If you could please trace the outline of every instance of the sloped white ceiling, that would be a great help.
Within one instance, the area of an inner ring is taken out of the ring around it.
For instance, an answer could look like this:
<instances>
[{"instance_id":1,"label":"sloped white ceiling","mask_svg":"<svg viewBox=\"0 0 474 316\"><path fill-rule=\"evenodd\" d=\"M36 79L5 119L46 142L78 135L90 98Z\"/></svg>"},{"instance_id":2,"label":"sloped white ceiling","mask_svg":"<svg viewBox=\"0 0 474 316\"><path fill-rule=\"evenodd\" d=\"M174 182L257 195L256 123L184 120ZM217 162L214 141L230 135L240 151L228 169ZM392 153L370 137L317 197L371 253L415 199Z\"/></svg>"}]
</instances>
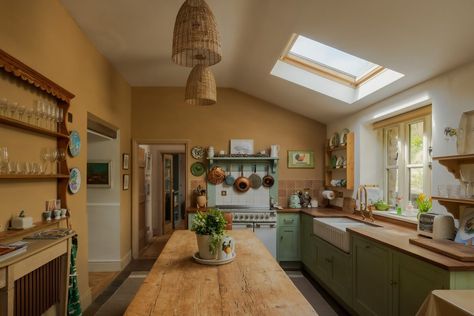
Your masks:
<instances>
[{"instance_id":1,"label":"sloped white ceiling","mask_svg":"<svg viewBox=\"0 0 474 316\"><path fill-rule=\"evenodd\" d=\"M223 44L223 60L213 68L218 86L234 88L268 101L321 122L328 122L362 109L385 98L444 72L474 60L474 0L396 0L330 0L206 0L216 17ZM184 86L190 69L176 65L171 60L171 43L175 18L179 8L184 0L60 0L98 50L110 60L132 86ZM297 33L405 74L404 78L351 105L331 98L270 75L270 71L293 33Z\"/></svg>"}]
</instances>

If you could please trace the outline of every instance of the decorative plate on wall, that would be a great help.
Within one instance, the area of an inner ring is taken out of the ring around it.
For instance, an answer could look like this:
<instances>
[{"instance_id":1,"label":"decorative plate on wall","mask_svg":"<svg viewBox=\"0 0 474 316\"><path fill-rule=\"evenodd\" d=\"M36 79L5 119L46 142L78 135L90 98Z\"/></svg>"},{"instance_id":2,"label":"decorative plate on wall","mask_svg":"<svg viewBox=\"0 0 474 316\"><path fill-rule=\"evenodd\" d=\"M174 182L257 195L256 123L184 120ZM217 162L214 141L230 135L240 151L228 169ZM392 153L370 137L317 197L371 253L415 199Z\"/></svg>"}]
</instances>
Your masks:
<instances>
[{"instance_id":1,"label":"decorative plate on wall","mask_svg":"<svg viewBox=\"0 0 474 316\"><path fill-rule=\"evenodd\" d=\"M70 154L74 157L78 156L80 152L81 142L79 134L77 131L73 130L70 134L69 146L68 146Z\"/></svg>"},{"instance_id":2,"label":"decorative plate on wall","mask_svg":"<svg viewBox=\"0 0 474 316\"><path fill-rule=\"evenodd\" d=\"M191 154L194 159L202 159L204 156L204 148L199 146L196 146L191 149Z\"/></svg>"},{"instance_id":3,"label":"decorative plate on wall","mask_svg":"<svg viewBox=\"0 0 474 316\"><path fill-rule=\"evenodd\" d=\"M196 162L191 165L191 171L192 175L197 177L203 175L205 171L205 167L203 163L199 162Z\"/></svg>"},{"instance_id":4,"label":"decorative plate on wall","mask_svg":"<svg viewBox=\"0 0 474 316\"><path fill-rule=\"evenodd\" d=\"M73 194L75 194L80 190L81 184L81 174L79 169L77 168L71 168L70 171L69 179L68 184L69 191Z\"/></svg>"}]
</instances>

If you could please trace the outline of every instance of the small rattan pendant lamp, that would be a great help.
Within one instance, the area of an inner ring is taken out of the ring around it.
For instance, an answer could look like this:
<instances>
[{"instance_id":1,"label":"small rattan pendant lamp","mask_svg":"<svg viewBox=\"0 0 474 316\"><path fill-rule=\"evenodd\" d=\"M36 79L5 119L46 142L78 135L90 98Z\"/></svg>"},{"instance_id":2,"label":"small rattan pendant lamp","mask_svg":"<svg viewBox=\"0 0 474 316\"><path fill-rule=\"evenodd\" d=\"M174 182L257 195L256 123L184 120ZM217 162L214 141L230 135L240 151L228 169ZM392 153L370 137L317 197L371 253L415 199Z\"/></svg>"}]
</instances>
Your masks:
<instances>
[{"instance_id":1,"label":"small rattan pendant lamp","mask_svg":"<svg viewBox=\"0 0 474 316\"><path fill-rule=\"evenodd\" d=\"M176 64L188 67L193 67L199 64L209 66L218 63L221 59L221 44L214 16L206 2L203 0L186 0L181 7L177 15L174 28L172 51L172 59Z\"/></svg>"},{"instance_id":2,"label":"small rattan pendant lamp","mask_svg":"<svg viewBox=\"0 0 474 316\"><path fill-rule=\"evenodd\" d=\"M206 67L205 65L197 64L192 70L188 78L186 86L185 97L185 101L190 104L197 105L212 105L216 103L216 85L214 77L209 67Z\"/></svg>"}]
</instances>

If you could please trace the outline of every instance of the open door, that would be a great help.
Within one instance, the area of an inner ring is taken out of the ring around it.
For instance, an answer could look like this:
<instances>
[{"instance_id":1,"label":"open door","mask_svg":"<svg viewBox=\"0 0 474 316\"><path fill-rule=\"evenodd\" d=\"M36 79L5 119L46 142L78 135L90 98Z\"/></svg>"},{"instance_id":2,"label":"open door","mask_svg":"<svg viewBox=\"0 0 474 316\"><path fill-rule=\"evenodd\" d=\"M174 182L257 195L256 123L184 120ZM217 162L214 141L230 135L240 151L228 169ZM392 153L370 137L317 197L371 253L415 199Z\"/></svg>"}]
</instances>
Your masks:
<instances>
[{"instance_id":1,"label":"open door","mask_svg":"<svg viewBox=\"0 0 474 316\"><path fill-rule=\"evenodd\" d=\"M167 234L172 232L174 228L174 199L173 166L173 155L169 154L163 154L163 203L163 219L164 233Z\"/></svg>"}]
</instances>

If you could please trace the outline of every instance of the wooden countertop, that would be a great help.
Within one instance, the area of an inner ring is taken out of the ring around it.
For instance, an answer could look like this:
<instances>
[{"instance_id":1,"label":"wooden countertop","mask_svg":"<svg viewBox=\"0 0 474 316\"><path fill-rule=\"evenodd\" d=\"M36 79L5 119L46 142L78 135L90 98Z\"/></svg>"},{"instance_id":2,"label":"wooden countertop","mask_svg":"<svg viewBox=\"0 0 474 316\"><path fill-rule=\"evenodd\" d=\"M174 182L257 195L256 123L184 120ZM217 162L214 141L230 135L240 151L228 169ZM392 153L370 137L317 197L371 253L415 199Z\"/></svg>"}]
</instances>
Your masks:
<instances>
[{"instance_id":1,"label":"wooden countertop","mask_svg":"<svg viewBox=\"0 0 474 316\"><path fill-rule=\"evenodd\" d=\"M220 266L207 266L196 263L191 256L198 250L195 235L192 231L179 230L174 232L146 279L126 311L125 315L284 315L317 315L313 308L298 290L258 238L252 232L244 230L228 231L230 235L236 240L236 250L237 256L233 262Z\"/></svg>"}]
</instances>

